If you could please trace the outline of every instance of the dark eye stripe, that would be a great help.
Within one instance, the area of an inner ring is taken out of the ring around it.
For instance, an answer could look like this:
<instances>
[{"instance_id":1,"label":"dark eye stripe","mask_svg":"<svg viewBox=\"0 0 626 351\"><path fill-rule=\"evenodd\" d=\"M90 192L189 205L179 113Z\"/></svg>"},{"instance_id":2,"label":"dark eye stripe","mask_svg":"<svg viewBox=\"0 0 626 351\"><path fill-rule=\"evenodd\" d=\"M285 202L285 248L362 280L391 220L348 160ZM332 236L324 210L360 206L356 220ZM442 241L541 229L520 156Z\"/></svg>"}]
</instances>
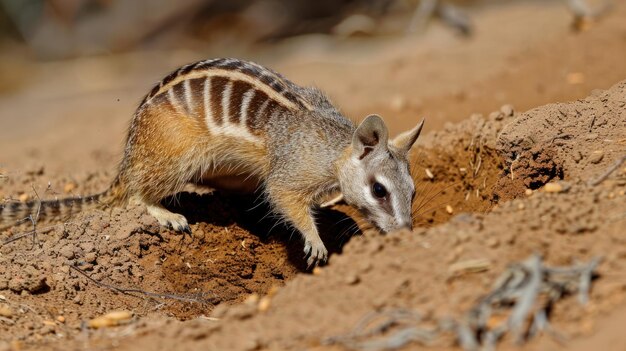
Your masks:
<instances>
[{"instance_id":1,"label":"dark eye stripe","mask_svg":"<svg viewBox=\"0 0 626 351\"><path fill-rule=\"evenodd\" d=\"M381 184L377 182L374 182L372 185L372 191L373 195L377 198L382 199L386 197L388 193L386 188Z\"/></svg>"}]
</instances>

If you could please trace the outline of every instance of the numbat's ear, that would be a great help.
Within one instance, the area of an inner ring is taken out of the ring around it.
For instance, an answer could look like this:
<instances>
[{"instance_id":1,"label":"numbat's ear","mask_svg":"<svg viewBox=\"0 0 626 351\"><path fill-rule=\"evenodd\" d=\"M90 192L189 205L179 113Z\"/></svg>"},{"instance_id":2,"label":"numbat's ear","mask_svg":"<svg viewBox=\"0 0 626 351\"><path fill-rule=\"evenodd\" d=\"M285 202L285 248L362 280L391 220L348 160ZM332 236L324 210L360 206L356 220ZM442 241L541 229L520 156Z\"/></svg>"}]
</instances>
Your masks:
<instances>
[{"instance_id":1,"label":"numbat's ear","mask_svg":"<svg viewBox=\"0 0 626 351\"><path fill-rule=\"evenodd\" d=\"M388 136L388 130L381 117L377 115L368 115L357 128L353 135L352 141L353 151L354 153L359 159L363 159L366 155L378 148L383 147L387 148Z\"/></svg>"},{"instance_id":2,"label":"numbat's ear","mask_svg":"<svg viewBox=\"0 0 626 351\"><path fill-rule=\"evenodd\" d=\"M410 130L404 132L399 135L392 140L391 143L396 148L405 152L408 152L414 144L418 138L421 132L422 128L424 124L424 119L417 125L417 126Z\"/></svg>"}]
</instances>

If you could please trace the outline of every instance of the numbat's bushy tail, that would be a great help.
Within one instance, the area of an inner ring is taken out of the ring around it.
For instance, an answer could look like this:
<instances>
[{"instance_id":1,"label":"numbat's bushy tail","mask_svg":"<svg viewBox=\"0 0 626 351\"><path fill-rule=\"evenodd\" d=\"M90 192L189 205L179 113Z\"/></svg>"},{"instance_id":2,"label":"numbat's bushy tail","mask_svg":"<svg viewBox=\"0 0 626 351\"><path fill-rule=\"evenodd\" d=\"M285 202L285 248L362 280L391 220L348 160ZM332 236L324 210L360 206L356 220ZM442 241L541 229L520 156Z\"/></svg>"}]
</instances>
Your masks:
<instances>
[{"instance_id":1,"label":"numbat's bushy tail","mask_svg":"<svg viewBox=\"0 0 626 351\"><path fill-rule=\"evenodd\" d=\"M168 75L147 94L136 111L129 129L123 158L115 184L105 193L85 197L50 201L8 204L1 208L0 225L11 225L17 220L39 213L38 220L64 219L88 207L122 205L131 197L137 199L160 224L181 232L192 231L183 214L174 213L162 206L161 199L182 190L187 182L228 189L252 189L259 187L273 210L302 234L305 255L310 266L327 261L328 252L319 235L315 219L316 211L329 197L340 193L343 200L361 211L370 221L383 231L412 228L411 206L416 193L407 156L421 131L423 122L393 138L389 137L388 129L380 116L370 115L357 125L347 118L316 88L299 86L272 70L251 62L224 58L200 61L186 65Z\"/></svg>"},{"instance_id":2,"label":"numbat's bushy tail","mask_svg":"<svg viewBox=\"0 0 626 351\"><path fill-rule=\"evenodd\" d=\"M85 196L72 197L50 200L33 200L25 202L10 202L0 206L0 230L23 223L32 223L30 219L38 223L46 223L66 221L78 213L84 210L109 207L118 203L119 187L115 181L108 189L101 193Z\"/></svg>"}]
</instances>

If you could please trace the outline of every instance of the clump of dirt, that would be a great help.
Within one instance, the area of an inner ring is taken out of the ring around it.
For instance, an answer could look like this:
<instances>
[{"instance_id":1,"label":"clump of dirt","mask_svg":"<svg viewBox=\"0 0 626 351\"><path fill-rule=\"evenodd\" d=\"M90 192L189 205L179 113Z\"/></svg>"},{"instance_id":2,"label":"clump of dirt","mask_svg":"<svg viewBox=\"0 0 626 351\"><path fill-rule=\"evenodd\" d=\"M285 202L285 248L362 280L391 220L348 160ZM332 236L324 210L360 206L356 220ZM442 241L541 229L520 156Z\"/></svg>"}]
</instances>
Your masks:
<instances>
[{"instance_id":1,"label":"clump of dirt","mask_svg":"<svg viewBox=\"0 0 626 351\"><path fill-rule=\"evenodd\" d=\"M545 154L544 158L548 160L553 159L562 169L554 168L555 176L575 182L586 181L597 175L599 170L605 168L617 158L623 156L626 144L623 129L626 125L626 85L622 82L606 91L595 90L591 96L573 103L562 103L552 104L526 112L523 116L505 127L500 134L497 147L509 166L519 168L514 164L524 158L533 158L538 154ZM530 183L536 187L543 182L545 178L536 184Z\"/></svg>"}]
</instances>

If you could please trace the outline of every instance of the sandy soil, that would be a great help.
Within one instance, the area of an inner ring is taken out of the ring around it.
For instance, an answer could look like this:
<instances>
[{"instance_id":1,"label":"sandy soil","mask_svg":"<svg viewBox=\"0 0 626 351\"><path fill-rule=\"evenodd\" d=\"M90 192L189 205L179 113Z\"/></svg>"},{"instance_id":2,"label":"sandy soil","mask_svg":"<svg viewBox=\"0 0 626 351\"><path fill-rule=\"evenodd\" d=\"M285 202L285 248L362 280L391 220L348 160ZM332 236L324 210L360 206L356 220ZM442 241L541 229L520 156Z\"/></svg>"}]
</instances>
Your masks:
<instances>
[{"instance_id":1,"label":"sandy soil","mask_svg":"<svg viewBox=\"0 0 626 351\"><path fill-rule=\"evenodd\" d=\"M320 219L323 238L332 251L329 265L310 273L305 272L300 240L265 216L267 208L256 207L255 196L233 196L194 188L180 196L180 203L168 203L191 219L193 235L184 237L158 227L142 208L87 211L63 224L38 227L37 234L0 246L0 349L256 349L342 349L322 343L326 338L347 333L369 312L395 308L418 310L431 322L446 316L459 317L488 290L506 266L538 252L551 265L565 265L602 255L589 303L581 307L573 296L556 303L549 317L555 329L571 337L568 349L622 349L626 339L616 326L625 322L626 266L626 166L622 165L598 185L589 185L626 152L626 80L626 29L626 5L619 3L612 13L581 34L568 31L568 15L556 4L536 14L537 4L526 2L481 10L475 14L479 35L467 42L437 27L424 38L400 38L377 43L350 42L343 45L312 36L261 50L257 59L278 69L300 84L314 83L330 93L336 103L354 120L374 111L383 114L394 132L404 129L425 113L430 132L420 139L413 155L413 172L418 191L416 230L382 236L366 228L357 237L344 205L325 212ZM44 197L84 194L102 190L113 177L125 128L134 107L150 85L170 69L197 58L222 54L214 52L145 53L34 65L3 60L2 71L20 85L3 84L0 139L0 195L5 201ZM118 309L132 311L133 317L123 326L95 329L88 327L92 319ZM486 259L486 267L478 272L451 274L452 266L474 259ZM530 350L560 347L545 334L524 346ZM456 348L453 337L434 342L435 349ZM3 240L29 230L27 225L0 233ZM558 183L562 191L546 192L546 183ZM503 40L519 34L520 41ZM501 347L513 347L507 339Z\"/></svg>"}]
</instances>

